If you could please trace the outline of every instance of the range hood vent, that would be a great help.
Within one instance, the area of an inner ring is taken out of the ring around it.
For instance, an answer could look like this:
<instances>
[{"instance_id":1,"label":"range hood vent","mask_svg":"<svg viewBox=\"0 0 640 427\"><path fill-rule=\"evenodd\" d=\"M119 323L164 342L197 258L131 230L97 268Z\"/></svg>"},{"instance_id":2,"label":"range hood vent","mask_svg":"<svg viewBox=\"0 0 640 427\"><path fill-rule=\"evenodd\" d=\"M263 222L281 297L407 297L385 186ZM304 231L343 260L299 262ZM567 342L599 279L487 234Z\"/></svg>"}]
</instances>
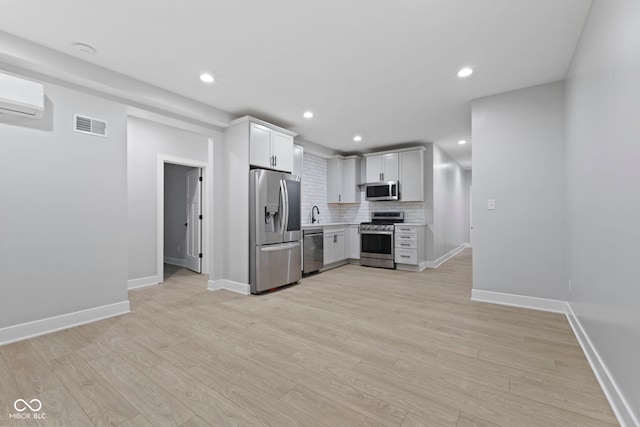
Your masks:
<instances>
[{"instance_id":1,"label":"range hood vent","mask_svg":"<svg viewBox=\"0 0 640 427\"><path fill-rule=\"evenodd\" d=\"M75 114L74 117L74 130L78 132L93 135L105 137L107 136L107 122L105 121Z\"/></svg>"}]
</instances>

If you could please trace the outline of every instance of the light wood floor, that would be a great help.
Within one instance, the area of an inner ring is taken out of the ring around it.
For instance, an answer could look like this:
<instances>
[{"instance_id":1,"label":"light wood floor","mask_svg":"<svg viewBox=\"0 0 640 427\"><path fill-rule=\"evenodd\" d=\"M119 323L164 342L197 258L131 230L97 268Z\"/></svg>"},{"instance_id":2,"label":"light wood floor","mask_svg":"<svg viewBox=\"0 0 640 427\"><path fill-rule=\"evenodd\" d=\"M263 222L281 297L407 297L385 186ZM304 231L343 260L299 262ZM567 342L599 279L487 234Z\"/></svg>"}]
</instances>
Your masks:
<instances>
[{"instance_id":1,"label":"light wood floor","mask_svg":"<svg viewBox=\"0 0 640 427\"><path fill-rule=\"evenodd\" d=\"M15 399L40 399L47 417L37 425L208 426L432 426L609 426L618 424L564 316L556 314L471 302L471 252L466 250L439 268L416 273L346 266L302 280L298 285L262 296L242 296L226 291L206 292L206 277L167 266L167 281L162 285L130 291L131 314L0 347L0 425L33 425L33 421L9 420Z\"/></svg>"}]
</instances>

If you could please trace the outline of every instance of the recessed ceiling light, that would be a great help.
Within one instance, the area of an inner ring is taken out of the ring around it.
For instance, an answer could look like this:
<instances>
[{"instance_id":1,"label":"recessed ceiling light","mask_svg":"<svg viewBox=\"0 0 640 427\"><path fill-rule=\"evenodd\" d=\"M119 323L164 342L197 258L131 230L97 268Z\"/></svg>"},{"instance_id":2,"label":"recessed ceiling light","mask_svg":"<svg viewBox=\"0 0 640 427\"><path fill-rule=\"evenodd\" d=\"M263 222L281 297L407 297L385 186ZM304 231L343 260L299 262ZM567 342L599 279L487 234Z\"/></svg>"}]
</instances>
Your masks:
<instances>
[{"instance_id":1,"label":"recessed ceiling light","mask_svg":"<svg viewBox=\"0 0 640 427\"><path fill-rule=\"evenodd\" d=\"M473 69L469 68L470 67L466 67L461 69L457 72L458 77L466 77L470 76L473 72Z\"/></svg>"},{"instance_id":2,"label":"recessed ceiling light","mask_svg":"<svg viewBox=\"0 0 640 427\"><path fill-rule=\"evenodd\" d=\"M308 111L304 112L303 116L308 119L312 118L314 116L312 112L311 111Z\"/></svg>"},{"instance_id":3,"label":"recessed ceiling light","mask_svg":"<svg viewBox=\"0 0 640 427\"><path fill-rule=\"evenodd\" d=\"M355 135L357 136L354 136L353 140L356 142L358 142L362 141L362 137L359 135Z\"/></svg>"},{"instance_id":4,"label":"recessed ceiling light","mask_svg":"<svg viewBox=\"0 0 640 427\"><path fill-rule=\"evenodd\" d=\"M214 78L211 74L205 73L204 73L200 75L200 80L206 83L210 83L214 82Z\"/></svg>"},{"instance_id":5,"label":"recessed ceiling light","mask_svg":"<svg viewBox=\"0 0 640 427\"><path fill-rule=\"evenodd\" d=\"M74 43L70 46L77 52L84 55L92 55L96 54L96 50L92 47L86 44L80 43Z\"/></svg>"},{"instance_id":6,"label":"recessed ceiling light","mask_svg":"<svg viewBox=\"0 0 640 427\"><path fill-rule=\"evenodd\" d=\"M465 140L461 140L457 142L459 143L457 144L463 145L467 143L467 141Z\"/></svg>"}]
</instances>

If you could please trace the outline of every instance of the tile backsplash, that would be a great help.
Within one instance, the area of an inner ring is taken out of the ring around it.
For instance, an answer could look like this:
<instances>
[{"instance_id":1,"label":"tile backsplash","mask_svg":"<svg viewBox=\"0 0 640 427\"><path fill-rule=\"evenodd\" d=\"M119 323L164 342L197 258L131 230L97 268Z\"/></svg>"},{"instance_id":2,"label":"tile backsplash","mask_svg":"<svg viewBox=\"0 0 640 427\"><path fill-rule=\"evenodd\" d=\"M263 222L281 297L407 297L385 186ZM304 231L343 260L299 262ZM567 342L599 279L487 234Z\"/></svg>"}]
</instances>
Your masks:
<instances>
[{"instance_id":1,"label":"tile backsplash","mask_svg":"<svg viewBox=\"0 0 640 427\"><path fill-rule=\"evenodd\" d=\"M303 159L302 186L302 201L301 205L302 213L302 224L311 223L311 210L314 205L317 205L321 215L316 214L316 218L320 219L322 223L326 223L333 222L327 201L327 162L325 158L307 153L304 153Z\"/></svg>"},{"instance_id":2,"label":"tile backsplash","mask_svg":"<svg viewBox=\"0 0 640 427\"><path fill-rule=\"evenodd\" d=\"M369 221L372 211L404 211L406 222L421 222L432 223L433 210L424 202L396 202L392 201L382 202L369 202L365 200L363 188L360 195L361 203L339 204L327 204L326 200L327 190L327 159L308 153L304 153L303 162L302 185L302 223L311 223L311 208L317 204L321 214L316 216L322 223L339 222L348 222L357 223Z\"/></svg>"}]
</instances>

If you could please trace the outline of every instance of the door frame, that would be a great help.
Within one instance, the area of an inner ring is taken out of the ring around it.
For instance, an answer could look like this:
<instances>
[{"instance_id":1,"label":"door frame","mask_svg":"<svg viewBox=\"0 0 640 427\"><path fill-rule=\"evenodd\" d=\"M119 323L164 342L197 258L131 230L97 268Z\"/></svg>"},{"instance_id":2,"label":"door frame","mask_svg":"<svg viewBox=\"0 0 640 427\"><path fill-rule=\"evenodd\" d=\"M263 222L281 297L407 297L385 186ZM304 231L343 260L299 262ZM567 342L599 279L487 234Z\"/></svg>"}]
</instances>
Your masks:
<instances>
[{"instance_id":1,"label":"door frame","mask_svg":"<svg viewBox=\"0 0 640 427\"><path fill-rule=\"evenodd\" d=\"M201 224L201 245L203 256L201 263L201 274L209 274L209 258L208 253L211 248L209 238L211 227L211 214L207 196L209 185L207 177L209 177L208 171L209 167L208 163L192 159L166 155L158 154L157 161L157 259L157 270L158 283L164 282L164 177L164 165L167 163L190 167L200 168L203 179L201 186L201 210L203 213L203 220Z\"/></svg>"}]
</instances>

